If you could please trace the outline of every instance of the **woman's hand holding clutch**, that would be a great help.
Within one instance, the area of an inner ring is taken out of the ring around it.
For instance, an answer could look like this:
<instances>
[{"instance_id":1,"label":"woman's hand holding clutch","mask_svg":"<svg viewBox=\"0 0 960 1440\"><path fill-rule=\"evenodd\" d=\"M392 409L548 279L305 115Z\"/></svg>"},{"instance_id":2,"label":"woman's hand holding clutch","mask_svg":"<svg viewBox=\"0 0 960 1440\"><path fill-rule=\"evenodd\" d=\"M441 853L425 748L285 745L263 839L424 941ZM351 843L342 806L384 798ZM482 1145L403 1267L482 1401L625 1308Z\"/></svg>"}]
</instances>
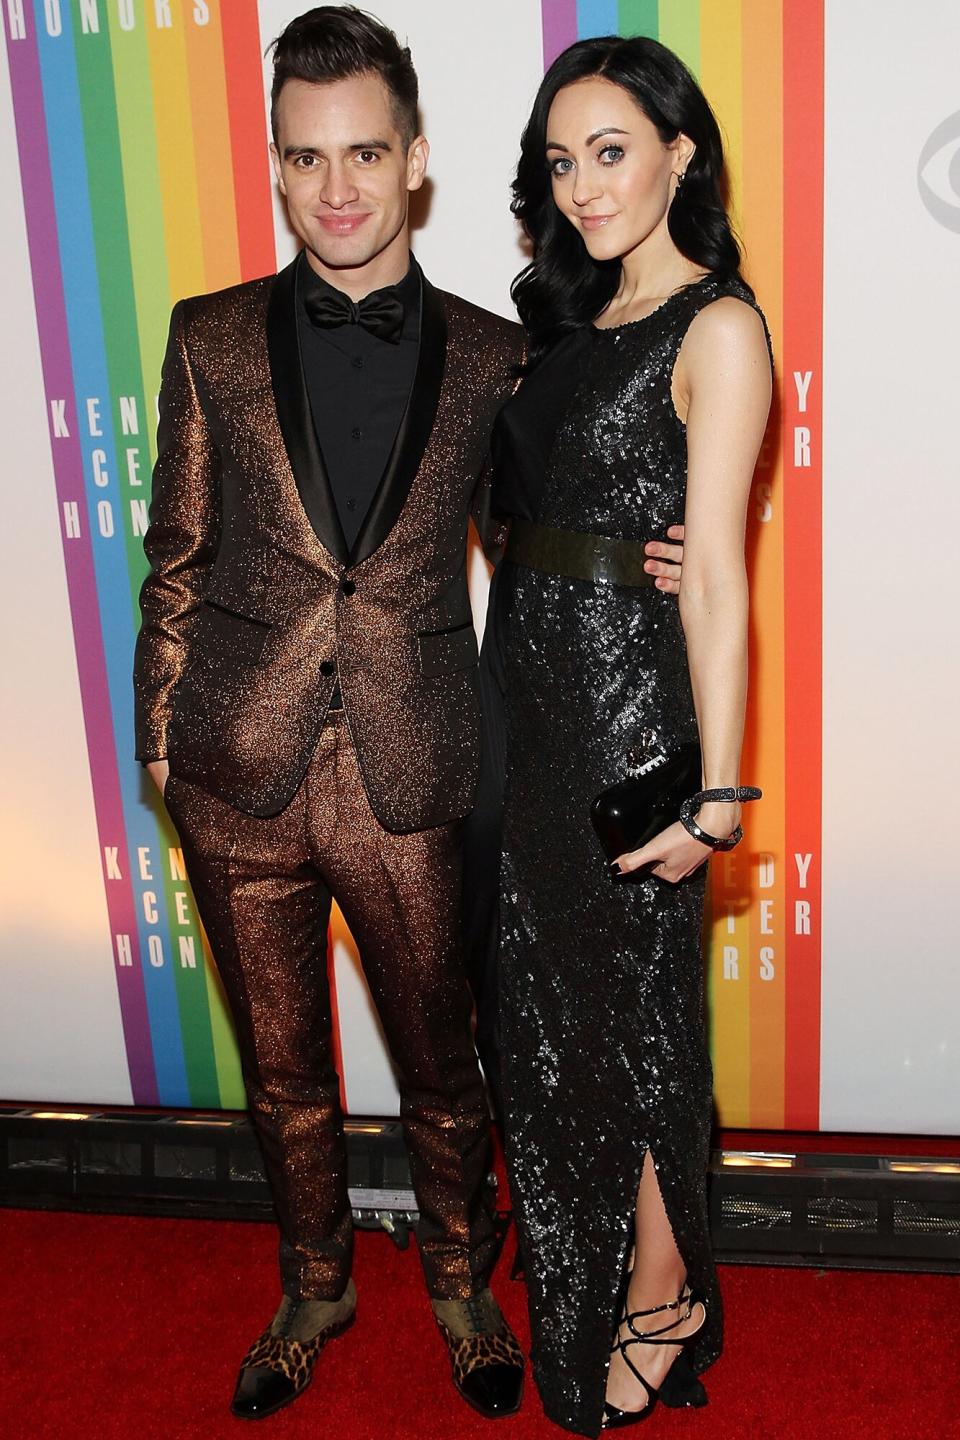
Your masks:
<instances>
[{"instance_id":1,"label":"woman's hand holding clutch","mask_svg":"<svg viewBox=\"0 0 960 1440\"><path fill-rule=\"evenodd\" d=\"M622 855L612 862L613 872L625 875L642 871L669 883L676 884L695 872L713 854L713 848L692 836L681 822L677 821L671 824L640 849ZM695 816L702 829L714 837L723 838L733 834L739 822L742 808L740 804L718 804L704 804Z\"/></svg>"}]
</instances>

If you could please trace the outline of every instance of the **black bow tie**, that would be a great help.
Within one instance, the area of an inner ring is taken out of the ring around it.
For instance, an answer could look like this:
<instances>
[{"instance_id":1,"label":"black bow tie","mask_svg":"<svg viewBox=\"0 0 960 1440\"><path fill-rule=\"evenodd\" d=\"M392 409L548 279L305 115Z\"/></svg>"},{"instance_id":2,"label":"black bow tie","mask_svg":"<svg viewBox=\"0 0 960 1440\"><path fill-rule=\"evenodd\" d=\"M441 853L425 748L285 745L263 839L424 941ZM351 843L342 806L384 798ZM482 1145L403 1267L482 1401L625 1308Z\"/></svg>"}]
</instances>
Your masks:
<instances>
[{"instance_id":1,"label":"black bow tie","mask_svg":"<svg viewBox=\"0 0 960 1440\"><path fill-rule=\"evenodd\" d=\"M405 311L403 302L395 292L383 291L375 292L356 303L343 293L332 288L313 290L304 297L305 310L312 325L319 328L331 328L353 323L358 324L375 336L393 344L399 343L402 333Z\"/></svg>"}]
</instances>

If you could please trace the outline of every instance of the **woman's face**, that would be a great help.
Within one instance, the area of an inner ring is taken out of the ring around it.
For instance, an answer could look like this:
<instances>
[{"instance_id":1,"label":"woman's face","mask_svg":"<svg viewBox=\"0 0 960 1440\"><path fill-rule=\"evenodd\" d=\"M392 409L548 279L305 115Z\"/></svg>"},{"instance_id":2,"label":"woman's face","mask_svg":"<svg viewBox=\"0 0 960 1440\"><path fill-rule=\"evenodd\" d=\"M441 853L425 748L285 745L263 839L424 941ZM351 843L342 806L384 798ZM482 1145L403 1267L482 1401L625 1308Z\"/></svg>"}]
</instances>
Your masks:
<instances>
[{"instance_id":1,"label":"woman's face","mask_svg":"<svg viewBox=\"0 0 960 1440\"><path fill-rule=\"evenodd\" d=\"M546 159L551 170L553 199L562 213L577 228L591 257L598 261L622 258L637 248L664 222L677 181L693 151L693 144L683 135L665 146L653 124L624 88L598 76L576 82L557 92L548 116Z\"/></svg>"}]
</instances>

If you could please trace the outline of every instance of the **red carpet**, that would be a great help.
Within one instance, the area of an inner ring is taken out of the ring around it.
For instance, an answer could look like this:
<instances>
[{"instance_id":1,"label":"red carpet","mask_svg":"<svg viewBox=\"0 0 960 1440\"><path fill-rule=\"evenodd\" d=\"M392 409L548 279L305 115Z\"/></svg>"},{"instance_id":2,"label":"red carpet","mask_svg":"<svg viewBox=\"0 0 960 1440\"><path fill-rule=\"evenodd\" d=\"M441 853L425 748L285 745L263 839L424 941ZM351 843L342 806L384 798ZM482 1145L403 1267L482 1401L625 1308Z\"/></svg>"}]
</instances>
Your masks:
<instances>
[{"instance_id":1,"label":"red carpet","mask_svg":"<svg viewBox=\"0 0 960 1440\"><path fill-rule=\"evenodd\" d=\"M0 1434L13 1440L84 1437L100 1440L254 1440L480 1440L559 1440L565 1433L545 1421L532 1383L520 1417L492 1424L474 1415L456 1397L423 1291L416 1254L397 1252L385 1235L359 1235L355 1268L360 1304L356 1326L324 1352L311 1389L292 1408L257 1426L231 1420L227 1408L238 1361L276 1305L275 1232L265 1225L123 1218L0 1211L5 1296L0 1321ZM728 1267L722 1274L728 1317L728 1351L707 1377L712 1404L702 1412L659 1412L640 1436L679 1440L955 1440L960 1436L960 1289L956 1278ZM493 1285L524 1346L528 1338L522 1283L511 1282L502 1261Z\"/></svg>"}]
</instances>

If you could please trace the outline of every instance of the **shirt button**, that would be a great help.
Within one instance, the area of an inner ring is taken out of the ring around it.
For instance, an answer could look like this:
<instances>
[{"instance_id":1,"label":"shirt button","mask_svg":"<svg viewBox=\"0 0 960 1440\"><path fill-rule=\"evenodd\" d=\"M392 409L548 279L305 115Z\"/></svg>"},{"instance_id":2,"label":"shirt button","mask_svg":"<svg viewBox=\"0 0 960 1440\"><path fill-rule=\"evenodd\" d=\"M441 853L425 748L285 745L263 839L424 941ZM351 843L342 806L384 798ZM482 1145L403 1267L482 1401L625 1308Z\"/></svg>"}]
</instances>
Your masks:
<instances>
[{"instance_id":1,"label":"shirt button","mask_svg":"<svg viewBox=\"0 0 960 1440\"><path fill-rule=\"evenodd\" d=\"M352 497L346 500L346 508L351 512L355 510L356 506L356 500Z\"/></svg>"},{"instance_id":2,"label":"shirt button","mask_svg":"<svg viewBox=\"0 0 960 1440\"><path fill-rule=\"evenodd\" d=\"M326 660L321 663L320 668L321 673L325 676L331 676L335 671L336 667L334 662L330 660Z\"/></svg>"},{"instance_id":3,"label":"shirt button","mask_svg":"<svg viewBox=\"0 0 960 1440\"><path fill-rule=\"evenodd\" d=\"M361 427L353 427L351 432L353 440L360 440L362 435Z\"/></svg>"},{"instance_id":4,"label":"shirt button","mask_svg":"<svg viewBox=\"0 0 960 1440\"><path fill-rule=\"evenodd\" d=\"M349 579L342 580L341 589L342 593L346 596L353 596L356 590L356 586L354 582Z\"/></svg>"},{"instance_id":5,"label":"shirt button","mask_svg":"<svg viewBox=\"0 0 960 1440\"><path fill-rule=\"evenodd\" d=\"M364 368L364 360L358 356L353 358L352 363L353 368L360 370Z\"/></svg>"}]
</instances>

